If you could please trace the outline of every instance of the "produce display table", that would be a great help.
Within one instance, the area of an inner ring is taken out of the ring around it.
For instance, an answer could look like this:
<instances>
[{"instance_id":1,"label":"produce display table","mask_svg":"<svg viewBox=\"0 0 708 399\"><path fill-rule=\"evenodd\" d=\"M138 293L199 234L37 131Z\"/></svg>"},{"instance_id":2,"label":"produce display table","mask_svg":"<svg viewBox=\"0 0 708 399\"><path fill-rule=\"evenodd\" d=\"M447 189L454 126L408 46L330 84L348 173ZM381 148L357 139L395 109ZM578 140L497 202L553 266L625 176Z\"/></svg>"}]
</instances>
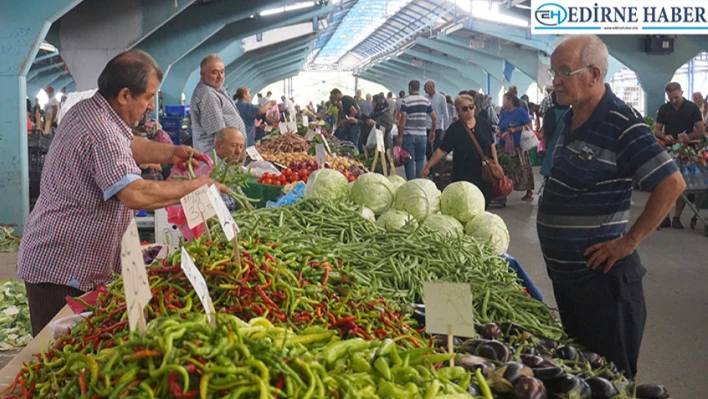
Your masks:
<instances>
[{"instance_id":1,"label":"produce display table","mask_svg":"<svg viewBox=\"0 0 708 399\"><path fill-rule=\"evenodd\" d=\"M509 265L509 269L515 271L517 275L523 282L524 286L531 297L540 301L543 301L543 297L539 290L536 287L529 276L515 258L508 254L505 254L501 257L508 261Z\"/></svg>"},{"instance_id":2,"label":"produce display table","mask_svg":"<svg viewBox=\"0 0 708 399\"><path fill-rule=\"evenodd\" d=\"M248 186L243 188L244 193L247 197L260 200L253 203L254 207L263 209L268 201L276 201L282 193L283 189L281 186L269 185L257 183L257 179L252 177L247 180Z\"/></svg>"},{"instance_id":3,"label":"produce display table","mask_svg":"<svg viewBox=\"0 0 708 399\"><path fill-rule=\"evenodd\" d=\"M34 355L41 352L42 346L46 347L53 339L53 331L49 323L39 334L0 371L0 392L12 385L15 378L23 366L23 363L29 363ZM57 315L51 320L54 321L74 314L69 306L65 305Z\"/></svg>"}]
</instances>

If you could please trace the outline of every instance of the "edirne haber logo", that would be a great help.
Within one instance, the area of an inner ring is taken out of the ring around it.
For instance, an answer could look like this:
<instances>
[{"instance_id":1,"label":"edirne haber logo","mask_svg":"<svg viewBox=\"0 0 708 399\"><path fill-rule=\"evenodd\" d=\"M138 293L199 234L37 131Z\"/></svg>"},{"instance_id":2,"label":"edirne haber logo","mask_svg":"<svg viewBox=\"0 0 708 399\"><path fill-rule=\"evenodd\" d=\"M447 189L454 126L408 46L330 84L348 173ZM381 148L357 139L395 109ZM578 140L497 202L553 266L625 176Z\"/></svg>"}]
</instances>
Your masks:
<instances>
[{"instance_id":1,"label":"edirne haber logo","mask_svg":"<svg viewBox=\"0 0 708 399\"><path fill-rule=\"evenodd\" d=\"M600 0L593 3L588 3L571 0L562 1L532 0L531 21L532 32L539 34L567 34L571 33L622 34L708 34L708 0L671 1L669 6L665 1L621 0Z\"/></svg>"}]
</instances>

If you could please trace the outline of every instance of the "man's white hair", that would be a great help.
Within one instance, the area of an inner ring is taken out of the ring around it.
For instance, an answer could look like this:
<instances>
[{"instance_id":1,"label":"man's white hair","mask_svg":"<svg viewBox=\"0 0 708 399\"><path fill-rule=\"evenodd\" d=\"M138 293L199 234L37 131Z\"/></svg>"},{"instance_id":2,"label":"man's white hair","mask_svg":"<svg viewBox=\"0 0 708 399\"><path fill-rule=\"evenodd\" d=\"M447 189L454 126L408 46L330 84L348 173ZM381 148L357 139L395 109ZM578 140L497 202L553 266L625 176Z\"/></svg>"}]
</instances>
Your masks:
<instances>
[{"instance_id":1,"label":"man's white hair","mask_svg":"<svg viewBox=\"0 0 708 399\"><path fill-rule=\"evenodd\" d=\"M238 132L241 137L245 139L244 135L237 128L233 127L226 127L224 128L223 128L218 131L217 132L215 136L215 142L218 143L222 143L225 138L225 136L228 131L233 131L231 130Z\"/></svg>"},{"instance_id":2,"label":"man's white hair","mask_svg":"<svg viewBox=\"0 0 708 399\"><path fill-rule=\"evenodd\" d=\"M433 80L428 80L424 83L424 87L431 87L429 88L435 89L436 87L435 81Z\"/></svg>"},{"instance_id":3,"label":"man's white hair","mask_svg":"<svg viewBox=\"0 0 708 399\"><path fill-rule=\"evenodd\" d=\"M211 54L205 57L204 57L200 63L200 70L204 70L206 68L211 64L215 62L222 62L223 64L223 58L218 54Z\"/></svg>"},{"instance_id":4,"label":"man's white hair","mask_svg":"<svg viewBox=\"0 0 708 399\"><path fill-rule=\"evenodd\" d=\"M601 72L602 79L605 79L608 71L609 55L607 47L603 41L598 36L592 35L579 35L569 37L563 40L559 45L566 44L581 45L579 55L583 66L593 65L598 67Z\"/></svg>"}]
</instances>

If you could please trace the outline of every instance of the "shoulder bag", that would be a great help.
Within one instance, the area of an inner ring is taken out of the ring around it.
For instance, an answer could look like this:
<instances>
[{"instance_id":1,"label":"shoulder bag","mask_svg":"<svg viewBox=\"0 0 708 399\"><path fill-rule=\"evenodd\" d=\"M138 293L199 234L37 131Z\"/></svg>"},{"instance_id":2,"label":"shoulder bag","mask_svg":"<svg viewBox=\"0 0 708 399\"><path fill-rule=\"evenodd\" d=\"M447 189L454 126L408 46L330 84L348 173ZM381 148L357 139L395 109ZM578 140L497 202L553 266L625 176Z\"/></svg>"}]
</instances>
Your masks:
<instances>
[{"instance_id":1,"label":"shoulder bag","mask_svg":"<svg viewBox=\"0 0 708 399\"><path fill-rule=\"evenodd\" d=\"M503 170L500 166L497 161L486 156L482 150L474 134L463 120L461 123L472 140L482 160L482 179L486 182L494 184L501 180L505 177Z\"/></svg>"}]
</instances>

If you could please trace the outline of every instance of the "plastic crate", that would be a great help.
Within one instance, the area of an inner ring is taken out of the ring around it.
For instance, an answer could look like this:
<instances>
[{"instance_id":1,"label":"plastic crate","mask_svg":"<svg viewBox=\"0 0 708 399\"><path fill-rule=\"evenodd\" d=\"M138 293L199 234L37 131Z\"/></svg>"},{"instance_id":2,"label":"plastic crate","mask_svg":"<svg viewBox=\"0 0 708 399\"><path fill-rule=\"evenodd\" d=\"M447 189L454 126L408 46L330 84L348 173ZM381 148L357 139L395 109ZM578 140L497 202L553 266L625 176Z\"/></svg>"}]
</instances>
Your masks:
<instances>
[{"instance_id":1,"label":"plastic crate","mask_svg":"<svg viewBox=\"0 0 708 399\"><path fill-rule=\"evenodd\" d=\"M252 203L253 206L257 208L265 208L267 201L276 201L283 191L283 187L279 186L262 184L258 183L256 178L249 178L247 182L248 185L243 190L247 197L260 200Z\"/></svg>"},{"instance_id":2,"label":"plastic crate","mask_svg":"<svg viewBox=\"0 0 708 399\"><path fill-rule=\"evenodd\" d=\"M186 116L190 115L190 106L186 105L166 105L165 108L165 113L166 115L175 116L186 117Z\"/></svg>"},{"instance_id":3,"label":"plastic crate","mask_svg":"<svg viewBox=\"0 0 708 399\"><path fill-rule=\"evenodd\" d=\"M163 130L167 132L181 132L182 128L182 123L183 117L161 117L159 122Z\"/></svg>"}]
</instances>

